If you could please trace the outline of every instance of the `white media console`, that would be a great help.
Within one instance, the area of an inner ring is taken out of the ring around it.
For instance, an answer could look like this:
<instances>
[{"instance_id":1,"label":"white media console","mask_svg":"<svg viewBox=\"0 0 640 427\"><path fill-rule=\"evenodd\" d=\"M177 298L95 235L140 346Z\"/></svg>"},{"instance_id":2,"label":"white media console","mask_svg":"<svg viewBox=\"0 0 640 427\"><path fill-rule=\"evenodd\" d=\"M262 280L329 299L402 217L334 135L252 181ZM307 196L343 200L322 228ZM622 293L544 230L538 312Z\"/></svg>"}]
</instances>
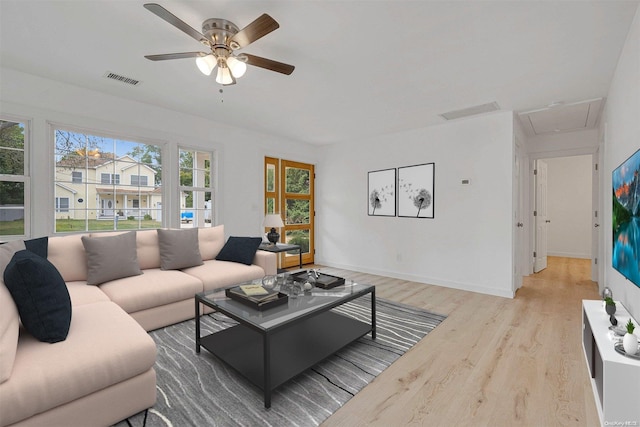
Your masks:
<instances>
[{"instance_id":1,"label":"white media console","mask_svg":"<svg viewBox=\"0 0 640 427\"><path fill-rule=\"evenodd\" d=\"M583 330L582 344L590 375L596 404L602 425L640 426L640 361L618 353L614 348L614 341L609 329L610 322L601 300L583 300L583 318L582 322ZM616 302L617 309L615 315L619 326L624 326L631 316L621 303ZM637 321L632 318L636 327L636 336L640 330Z\"/></svg>"}]
</instances>

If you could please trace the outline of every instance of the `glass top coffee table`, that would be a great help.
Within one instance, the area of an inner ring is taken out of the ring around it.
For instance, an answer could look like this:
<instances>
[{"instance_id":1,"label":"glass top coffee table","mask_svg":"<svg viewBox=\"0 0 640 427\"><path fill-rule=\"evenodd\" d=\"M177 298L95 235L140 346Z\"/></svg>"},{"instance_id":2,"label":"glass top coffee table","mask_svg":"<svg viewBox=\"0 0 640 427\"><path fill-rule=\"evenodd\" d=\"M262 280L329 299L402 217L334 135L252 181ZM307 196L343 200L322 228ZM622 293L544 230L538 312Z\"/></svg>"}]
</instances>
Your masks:
<instances>
[{"instance_id":1,"label":"glass top coffee table","mask_svg":"<svg viewBox=\"0 0 640 427\"><path fill-rule=\"evenodd\" d=\"M272 390L333 354L350 343L369 333L376 339L375 286L347 282L343 285L329 290L314 288L295 298L289 298L286 304L260 311L225 296L225 289L195 294L196 352L200 352L201 346L236 370L264 392L264 406L270 408ZM200 336L200 303L237 320L237 325L203 337ZM371 295L371 312L369 324L330 310L367 294Z\"/></svg>"}]
</instances>

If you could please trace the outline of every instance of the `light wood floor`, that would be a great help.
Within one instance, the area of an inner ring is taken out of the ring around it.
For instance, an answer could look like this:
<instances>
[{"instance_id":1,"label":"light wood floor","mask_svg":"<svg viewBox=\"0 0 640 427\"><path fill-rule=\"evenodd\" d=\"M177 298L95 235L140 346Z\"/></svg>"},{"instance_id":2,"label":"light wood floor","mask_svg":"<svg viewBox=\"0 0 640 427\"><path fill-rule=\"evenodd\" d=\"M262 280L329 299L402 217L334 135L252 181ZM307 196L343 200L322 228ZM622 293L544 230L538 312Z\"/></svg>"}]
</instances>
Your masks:
<instances>
[{"instance_id":1,"label":"light wood floor","mask_svg":"<svg viewBox=\"0 0 640 427\"><path fill-rule=\"evenodd\" d=\"M550 257L548 269L526 278L514 300L331 268L322 268L325 272L376 285L376 296L448 315L444 322L323 423L323 427L342 426L582 426L600 425L581 344L581 299L599 299L596 283L590 280L590 260Z\"/></svg>"}]
</instances>

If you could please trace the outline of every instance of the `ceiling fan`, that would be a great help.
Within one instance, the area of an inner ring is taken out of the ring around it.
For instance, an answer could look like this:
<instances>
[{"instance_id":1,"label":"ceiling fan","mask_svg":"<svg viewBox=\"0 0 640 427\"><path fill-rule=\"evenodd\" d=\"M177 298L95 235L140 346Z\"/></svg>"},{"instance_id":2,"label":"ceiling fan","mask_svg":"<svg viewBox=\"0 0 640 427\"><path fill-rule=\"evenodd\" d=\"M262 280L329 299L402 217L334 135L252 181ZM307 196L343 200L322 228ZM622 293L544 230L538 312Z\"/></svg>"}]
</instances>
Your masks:
<instances>
[{"instance_id":1,"label":"ceiling fan","mask_svg":"<svg viewBox=\"0 0 640 427\"><path fill-rule=\"evenodd\" d=\"M204 21L202 25L202 34L158 4L149 3L144 5L145 8L209 48L209 52L188 52L152 55L146 55L145 58L153 61L190 58L196 58L196 63L201 72L209 76L215 67L218 67L216 81L223 85L231 85L236 83L236 79L245 74L247 64L288 75L292 73L295 67L291 65L245 53L236 54L235 51L243 48L280 27L279 24L267 14L262 15L241 30L233 23L227 20L218 18L211 18Z\"/></svg>"}]
</instances>

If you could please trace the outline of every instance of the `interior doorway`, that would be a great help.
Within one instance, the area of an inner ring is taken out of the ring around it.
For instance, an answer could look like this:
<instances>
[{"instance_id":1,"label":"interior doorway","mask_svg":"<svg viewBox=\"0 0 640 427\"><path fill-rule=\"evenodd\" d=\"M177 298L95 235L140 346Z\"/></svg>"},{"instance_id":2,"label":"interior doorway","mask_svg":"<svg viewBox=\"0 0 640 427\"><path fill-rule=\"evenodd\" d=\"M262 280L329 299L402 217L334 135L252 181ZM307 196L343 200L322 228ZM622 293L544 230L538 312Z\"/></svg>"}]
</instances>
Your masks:
<instances>
[{"instance_id":1,"label":"interior doorway","mask_svg":"<svg viewBox=\"0 0 640 427\"><path fill-rule=\"evenodd\" d=\"M533 271L537 272L546 268L547 256L587 259L593 260L597 255L597 232L592 231L597 225L598 188L594 188L594 182L598 182L595 167L597 155L588 154L574 156L539 159L534 161L534 182L532 195L534 235L533 237L534 255Z\"/></svg>"}]
</instances>

